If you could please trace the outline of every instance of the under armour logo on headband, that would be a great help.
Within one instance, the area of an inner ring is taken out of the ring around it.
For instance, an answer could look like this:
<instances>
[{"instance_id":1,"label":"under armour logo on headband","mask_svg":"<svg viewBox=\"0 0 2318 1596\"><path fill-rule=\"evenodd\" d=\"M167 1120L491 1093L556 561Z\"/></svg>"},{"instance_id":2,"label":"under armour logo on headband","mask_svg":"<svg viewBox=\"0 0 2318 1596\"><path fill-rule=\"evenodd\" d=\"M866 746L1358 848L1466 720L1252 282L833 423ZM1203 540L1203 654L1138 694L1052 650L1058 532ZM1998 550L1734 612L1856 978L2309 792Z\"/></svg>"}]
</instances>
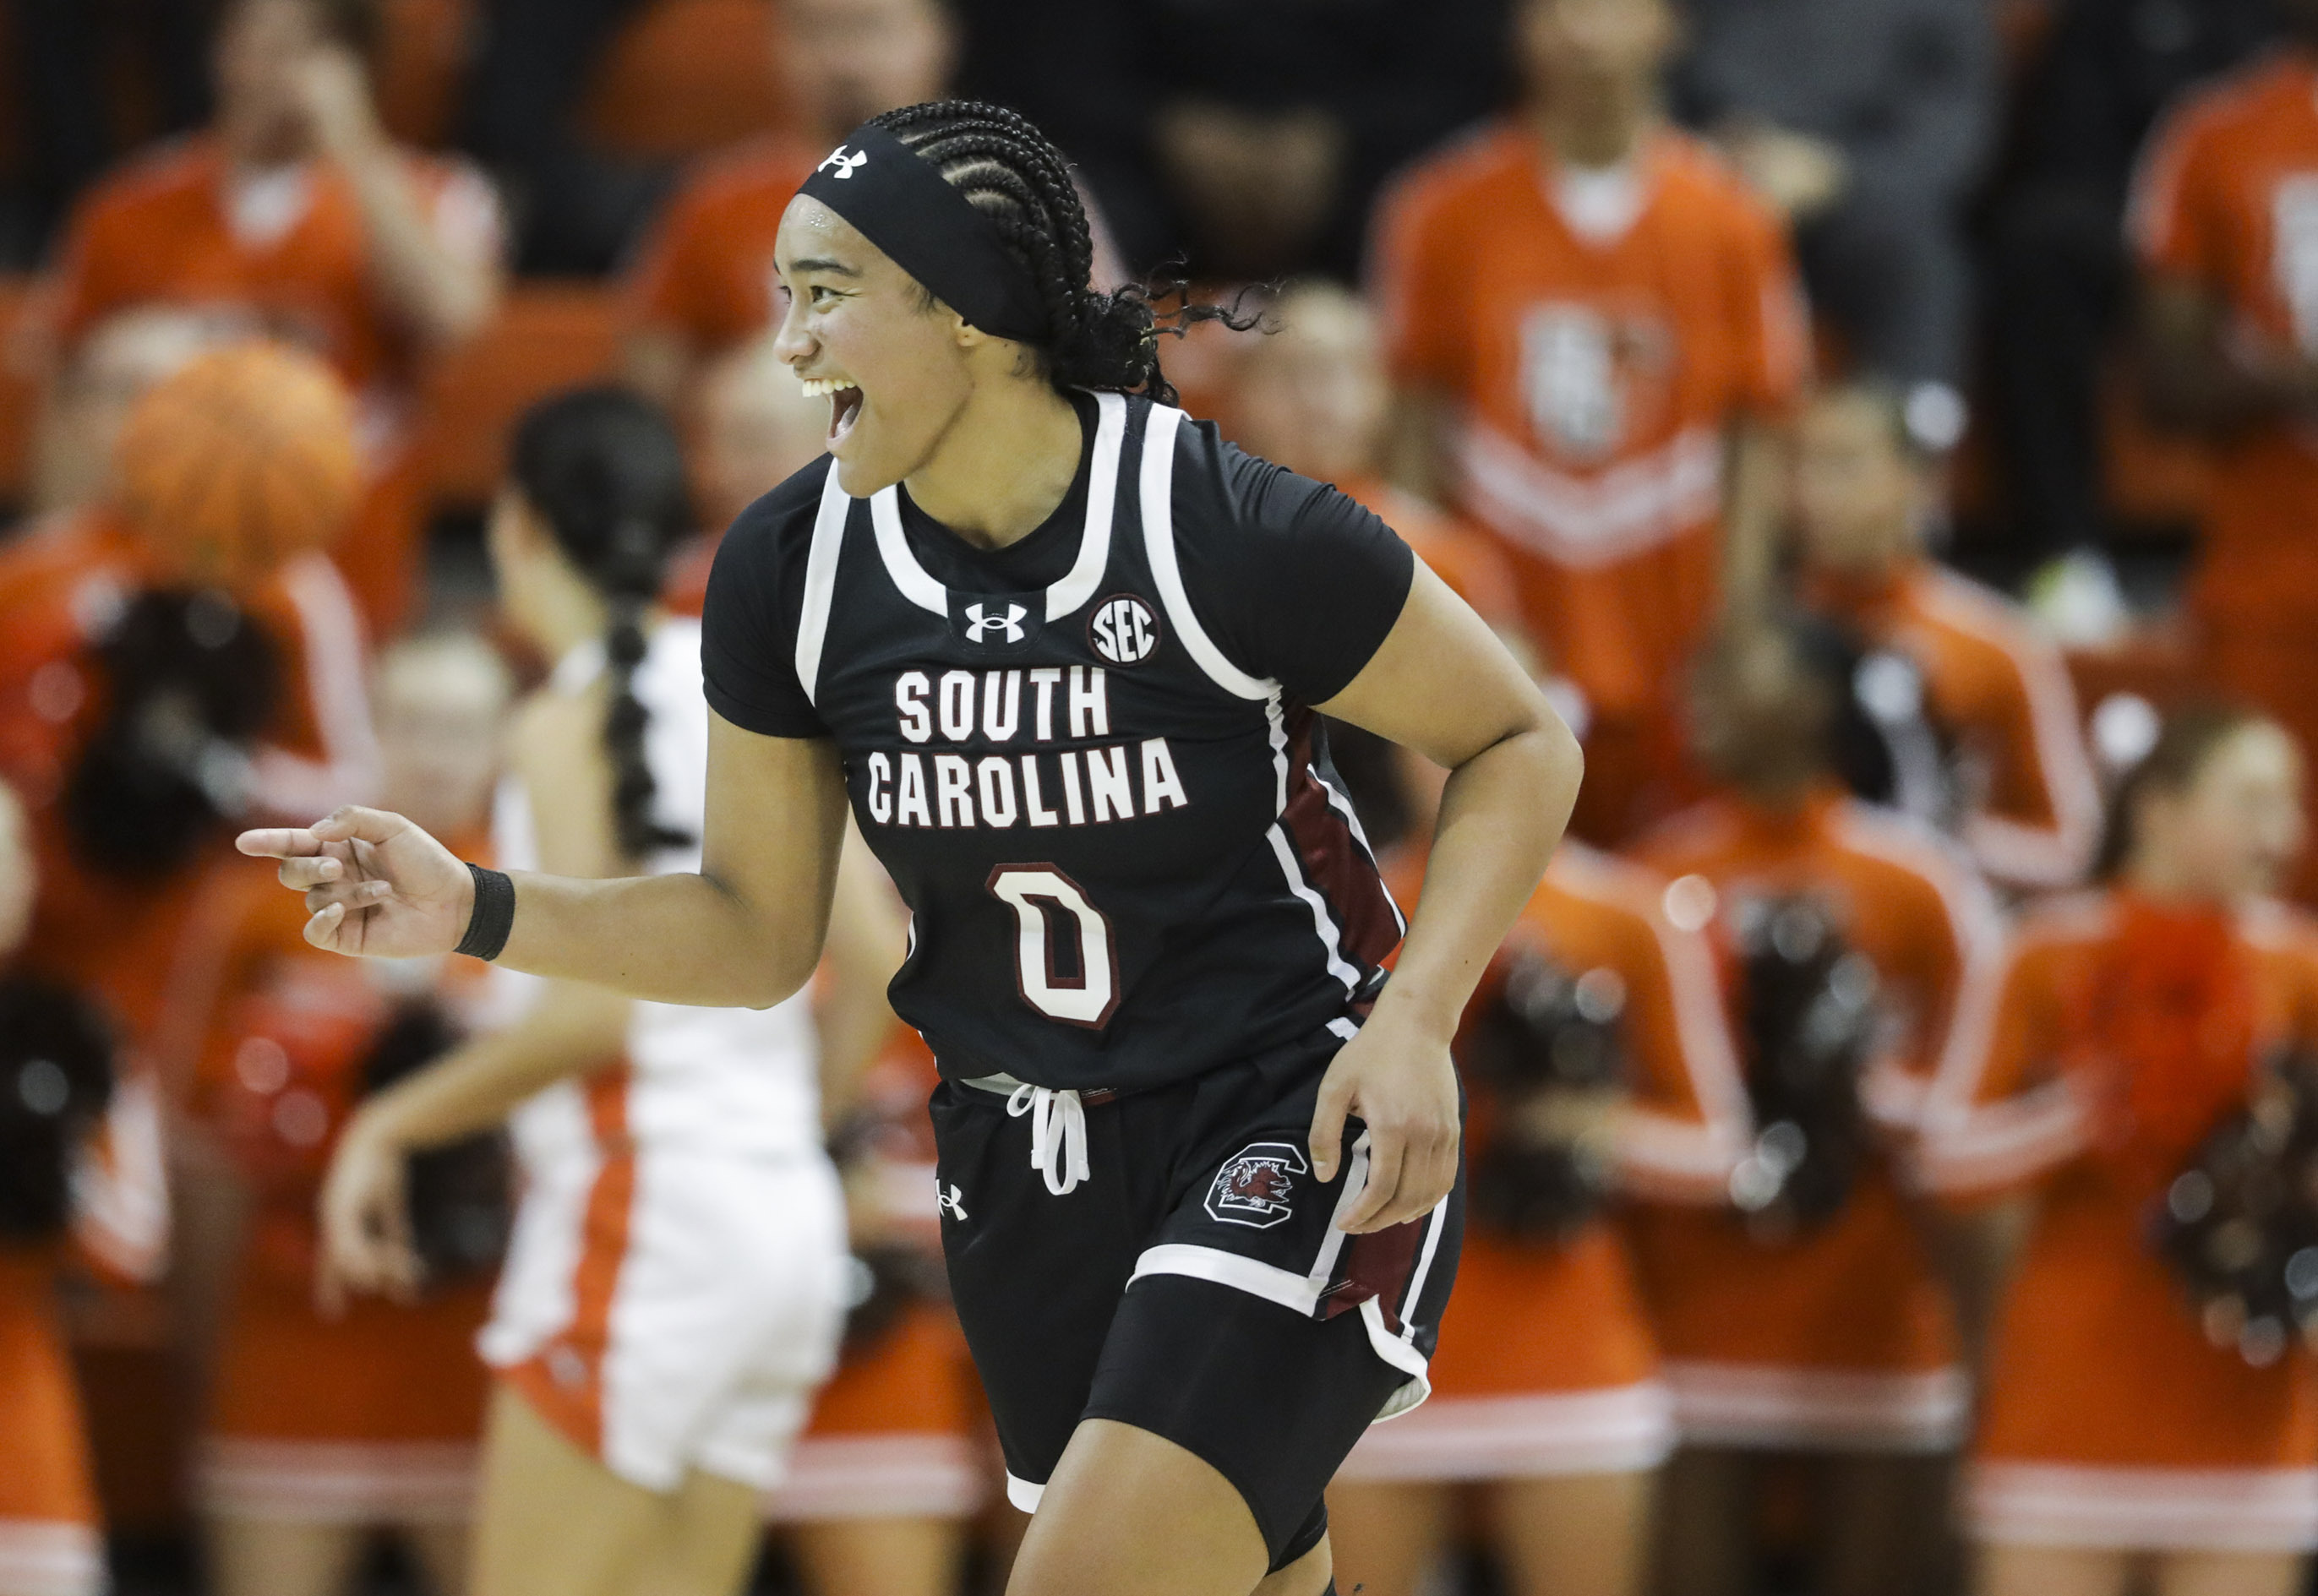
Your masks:
<instances>
[{"instance_id":1,"label":"under armour logo on headband","mask_svg":"<svg viewBox=\"0 0 2318 1596\"><path fill-rule=\"evenodd\" d=\"M816 171L826 171L832 166L836 166L835 180L848 180L855 170L867 164L868 157L867 151L859 151L848 155L846 145L840 145L817 167Z\"/></svg>"}]
</instances>

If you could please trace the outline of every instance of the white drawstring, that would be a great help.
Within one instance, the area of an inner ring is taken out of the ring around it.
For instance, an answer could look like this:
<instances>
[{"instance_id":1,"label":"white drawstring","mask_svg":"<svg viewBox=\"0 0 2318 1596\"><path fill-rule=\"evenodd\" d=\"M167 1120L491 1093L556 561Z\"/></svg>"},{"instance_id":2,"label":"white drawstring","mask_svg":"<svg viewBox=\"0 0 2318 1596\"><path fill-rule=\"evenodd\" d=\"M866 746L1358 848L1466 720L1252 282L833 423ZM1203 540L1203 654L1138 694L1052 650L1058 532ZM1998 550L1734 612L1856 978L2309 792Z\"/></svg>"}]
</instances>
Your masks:
<instances>
[{"instance_id":1,"label":"white drawstring","mask_svg":"<svg viewBox=\"0 0 2318 1596\"><path fill-rule=\"evenodd\" d=\"M1008 1098L1007 1109L1011 1116L1020 1117L1027 1112L1032 1116L1031 1165L1042 1173L1050 1194L1067 1195L1090 1176L1084 1110L1078 1091L1072 1089L1056 1090L1025 1083L1018 1086ZM1059 1131L1053 1123L1059 1117Z\"/></svg>"}]
</instances>

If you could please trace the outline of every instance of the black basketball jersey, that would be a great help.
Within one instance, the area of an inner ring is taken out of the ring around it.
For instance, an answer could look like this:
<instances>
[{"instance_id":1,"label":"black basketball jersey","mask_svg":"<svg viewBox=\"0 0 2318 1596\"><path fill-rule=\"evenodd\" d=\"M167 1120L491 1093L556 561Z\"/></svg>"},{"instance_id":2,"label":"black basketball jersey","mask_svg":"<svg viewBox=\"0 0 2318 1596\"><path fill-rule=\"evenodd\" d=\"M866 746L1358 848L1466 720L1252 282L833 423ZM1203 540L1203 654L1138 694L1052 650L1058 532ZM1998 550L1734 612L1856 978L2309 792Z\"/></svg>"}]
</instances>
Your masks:
<instances>
[{"instance_id":1,"label":"black basketball jersey","mask_svg":"<svg viewBox=\"0 0 2318 1596\"><path fill-rule=\"evenodd\" d=\"M858 825L912 911L911 951L891 998L954 1079L1003 1073L1051 1089L1153 1086L1321 1034L1372 990L1404 928L1328 760L1313 704L1340 692L1379 647L1406 598L1414 556L1381 523L1340 494L1249 457L1173 408L1107 393L1081 400L1088 438L1077 481L1050 522L1007 550L979 551L925 518L896 487L853 500L826 459L806 469L739 518L717 554L704 618L704 676L716 713L754 732L835 739Z\"/></svg>"}]
</instances>

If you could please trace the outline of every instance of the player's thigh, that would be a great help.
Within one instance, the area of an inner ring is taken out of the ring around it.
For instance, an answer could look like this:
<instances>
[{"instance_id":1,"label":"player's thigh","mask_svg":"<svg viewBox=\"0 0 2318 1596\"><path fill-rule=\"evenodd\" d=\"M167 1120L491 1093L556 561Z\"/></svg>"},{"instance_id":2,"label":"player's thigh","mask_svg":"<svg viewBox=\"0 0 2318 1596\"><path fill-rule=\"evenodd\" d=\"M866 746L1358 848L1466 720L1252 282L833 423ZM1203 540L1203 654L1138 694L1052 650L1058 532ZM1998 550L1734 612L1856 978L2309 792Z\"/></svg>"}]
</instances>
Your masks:
<instances>
[{"instance_id":1,"label":"player's thigh","mask_svg":"<svg viewBox=\"0 0 2318 1596\"><path fill-rule=\"evenodd\" d=\"M205 1525L212 1587L220 1596L338 1596L346 1589L365 1540L361 1527L212 1515Z\"/></svg>"},{"instance_id":2,"label":"player's thigh","mask_svg":"<svg viewBox=\"0 0 2318 1596\"><path fill-rule=\"evenodd\" d=\"M2182 1552L2164 1555L2156 1560L2155 1596L2292 1596L2303 1588L2306 1559L2291 1554L2259 1553Z\"/></svg>"},{"instance_id":3,"label":"player's thigh","mask_svg":"<svg viewBox=\"0 0 2318 1596\"><path fill-rule=\"evenodd\" d=\"M956 1588L964 1549L966 1526L958 1520L940 1518L876 1519L867 1518L795 1524L787 1531L792 1555L811 1596L856 1596L871 1592L883 1596L950 1596Z\"/></svg>"},{"instance_id":4,"label":"player's thigh","mask_svg":"<svg viewBox=\"0 0 2318 1596\"><path fill-rule=\"evenodd\" d=\"M1655 1473L1631 1472L1504 1480L1484 1487L1490 1538L1505 1573L1510 1596L1639 1596L1646 1573Z\"/></svg>"},{"instance_id":5,"label":"player's thigh","mask_svg":"<svg viewBox=\"0 0 2318 1596\"><path fill-rule=\"evenodd\" d=\"M754 1486L696 1469L665 1499L626 1588L632 1596L731 1596L743 1586L753 1565L760 1536L759 1493Z\"/></svg>"},{"instance_id":6,"label":"player's thigh","mask_svg":"<svg viewBox=\"0 0 2318 1596\"><path fill-rule=\"evenodd\" d=\"M472 1549L472 1526L464 1520L451 1522L429 1522L405 1526L400 1532L407 1551L420 1570L428 1596L465 1596Z\"/></svg>"},{"instance_id":7,"label":"player's thigh","mask_svg":"<svg viewBox=\"0 0 2318 1596\"><path fill-rule=\"evenodd\" d=\"M1333 1549L1330 1539L1325 1533L1317 1543L1292 1563L1271 1574L1257 1586L1253 1596L1326 1596L1334 1590Z\"/></svg>"},{"instance_id":8,"label":"player's thigh","mask_svg":"<svg viewBox=\"0 0 2318 1596\"><path fill-rule=\"evenodd\" d=\"M2133 1588L2137 1556L2134 1553L2097 1549L1981 1543L1972 1549L1972 1596L2125 1596Z\"/></svg>"},{"instance_id":9,"label":"player's thigh","mask_svg":"<svg viewBox=\"0 0 2318 1596\"><path fill-rule=\"evenodd\" d=\"M1374 1596L1410 1596L1447 1538L1452 1487L1432 1482L1384 1483L1333 1484L1325 1493L1329 1512L1329 1540L1346 1590L1357 1587Z\"/></svg>"},{"instance_id":10,"label":"player's thigh","mask_svg":"<svg viewBox=\"0 0 2318 1596\"><path fill-rule=\"evenodd\" d=\"M1055 1469L1014 1564L1007 1596L1248 1596L1268 1574L1267 1544L1240 1492L1221 1472L1185 1448L1152 1432L1113 1421L1092 1419L1081 1423Z\"/></svg>"},{"instance_id":11,"label":"player's thigh","mask_svg":"<svg viewBox=\"0 0 2318 1596\"><path fill-rule=\"evenodd\" d=\"M470 1588L472 1596L619 1596L626 1591L665 1511L663 1498L619 1477L549 1424L504 1381L495 1387L485 1436Z\"/></svg>"}]
</instances>

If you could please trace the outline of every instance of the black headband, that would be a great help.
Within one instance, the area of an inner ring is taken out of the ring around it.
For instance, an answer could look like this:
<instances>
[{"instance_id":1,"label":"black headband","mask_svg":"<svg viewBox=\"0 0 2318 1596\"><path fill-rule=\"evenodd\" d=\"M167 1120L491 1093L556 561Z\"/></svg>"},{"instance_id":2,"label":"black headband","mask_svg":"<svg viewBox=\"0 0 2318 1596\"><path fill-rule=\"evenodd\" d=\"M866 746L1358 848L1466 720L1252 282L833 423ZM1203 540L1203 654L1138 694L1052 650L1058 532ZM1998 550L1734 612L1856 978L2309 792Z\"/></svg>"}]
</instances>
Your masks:
<instances>
[{"instance_id":1,"label":"black headband","mask_svg":"<svg viewBox=\"0 0 2318 1596\"><path fill-rule=\"evenodd\" d=\"M1009 251L993 222L930 165L884 129L867 122L852 131L798 190L826 205L856 228L928 291L957 312L967 323L993 336L1031 343L1043 342L1049 328L1044 305L1027 267Z\"/></svg>"}]
</instances>

